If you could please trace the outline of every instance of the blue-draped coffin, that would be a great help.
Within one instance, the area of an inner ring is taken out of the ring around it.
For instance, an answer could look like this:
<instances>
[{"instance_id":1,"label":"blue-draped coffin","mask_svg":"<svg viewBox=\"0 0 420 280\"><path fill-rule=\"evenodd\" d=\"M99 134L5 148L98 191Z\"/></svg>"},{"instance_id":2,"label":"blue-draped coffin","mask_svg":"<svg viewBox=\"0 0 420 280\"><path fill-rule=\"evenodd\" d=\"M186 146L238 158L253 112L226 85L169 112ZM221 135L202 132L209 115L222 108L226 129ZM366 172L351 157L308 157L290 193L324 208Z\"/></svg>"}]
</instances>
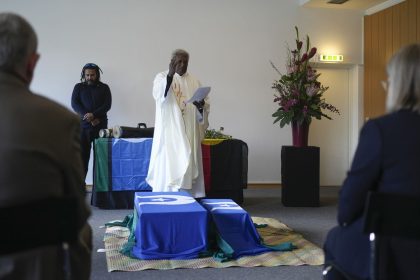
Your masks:
<instances>
[{"instance_id":1,"label":"blue-draped coffin","mask_svg":"<svg viewBox=\"0 0 420 280\"><path fill-rule=\"evenodd\" d=\"M134 201L135 205L135 214L137 223L135 229L135 245L132 249L132 255L140 259L190 259L199 257L200 253L207 251L207 234L208 216L207 211L186 192L181 192L155 192L151 193L143 192L136 192Z\"/></svg>"},{"instance_id":2,"label":"blue-draped coffin","mask_svg":"<svg viewBox=\"0 0 420 280\"><path fill-rule=\"evenodd\" d=\"M219 238L218 243L219 248L224 251L226 260L231 259L235 259L247 255L255 255L273 250L263 245L259 234L257 231L249 214L231 199L202 199L200 203L209 211L210 217L215 226Z\"/></svg>"}]
</instances>

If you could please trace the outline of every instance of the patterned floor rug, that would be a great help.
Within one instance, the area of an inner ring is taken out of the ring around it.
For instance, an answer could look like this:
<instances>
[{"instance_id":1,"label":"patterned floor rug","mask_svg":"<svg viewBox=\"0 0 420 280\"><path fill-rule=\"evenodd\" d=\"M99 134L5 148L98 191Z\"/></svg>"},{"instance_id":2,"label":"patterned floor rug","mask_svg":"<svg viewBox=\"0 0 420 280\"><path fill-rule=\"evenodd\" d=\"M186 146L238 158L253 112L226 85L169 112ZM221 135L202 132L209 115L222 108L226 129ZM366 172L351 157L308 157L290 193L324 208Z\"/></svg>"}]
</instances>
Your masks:
<instances>
[{"instance_id":1,"label":"patterned floor rug","mask_svg":"<svg viewBox=\"0 0 420 280\"><path fill-rule=\"evenodd\" d=\"M104 240L108 271L136 271L150 269L158 269L163 270L181 268L203 268L207 267L220 268L235 266L244 267L291 265L289 266L308 265L322 265L324 261L323 250L305 239L301 235L277 220L269 218L252 217L255 224L267 224L268 227L258 229L261 236L267 244L278 244L284 242L292 242L298 248L288 252L270 252L254 256L245 256L233 261L223 262L218 262L211 257L188 260L142 260L130 258L119 253L121 246L126 243L129 233L128 229L123 227L108 227L105 233Z\"/></svg>"}]
</instances>

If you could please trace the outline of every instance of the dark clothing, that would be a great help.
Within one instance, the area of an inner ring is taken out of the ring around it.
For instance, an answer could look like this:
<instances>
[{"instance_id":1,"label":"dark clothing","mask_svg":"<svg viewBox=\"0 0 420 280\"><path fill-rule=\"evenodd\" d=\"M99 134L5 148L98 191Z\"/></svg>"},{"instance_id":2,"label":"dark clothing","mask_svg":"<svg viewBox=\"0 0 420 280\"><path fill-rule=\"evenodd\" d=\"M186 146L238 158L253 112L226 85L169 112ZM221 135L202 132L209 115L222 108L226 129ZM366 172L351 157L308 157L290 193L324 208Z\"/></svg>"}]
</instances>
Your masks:
<instances>
[{"instance_id":1,"label":"dark clothing","mask_svg":"<svg viewBox=\"0 0 420 280\"><path fill-rule=\"evenodd\" d=\"M342 268L349 273L362 278L367 278L369 274L369 253L368 236L362 233L363 215L367 195L370 190L389 193L396 193L412 195L420 195L420 114L406 110L402 110L367 122L361 132L359 142L351 168L341 189L339 198L338 215L338 227L329 232L324 248L326 253L326 261L333 260ZM420 261L418 256L412 256L412 264L405 269L412 275L413 279L417 277L418 272L412 272L420 269ZM394 248L392 253L400 260L405 251L401 248ZM420 252L420 248L418 243L412 243L412 250Z\"/></svg>"},{"instance_id":2,"label":"dark clothing","mask_svg":"<svg viewBox=\"0 0 420 280\"><path fill-rule=\"evenodd\" d=\"M81 118L83 128L92 128L92 126L87 120L83 120L83 116L87 113L93 113L94 117L99 119L101 123L107 123L107 113L111 107L112 99L110 89L107 84L100 82L96 83L98 84L92 85L88 85L84 83L80 83L76 84L73 90L71 104L74 111L78 113ZM105 128L107 128L107 125L101 125Z\"/></svg>"},{"instance_id":3,"label":"dark clothing","mask_svg":"<svg viewBox=\"0 0 420 280\"><path fill-rule=\"evenodd\" d=\"M356 276L362 279L368 279L369 275L369 256L370 248L368 236L362 233L363 229L363 219L359 219L346 227L337 226L330 230L328 234L324 245L325 261L327 263L332 260L342 269L350 275ZM330 280L343 279L330 276L326 279Z\"/></svg>"},{"instance_id":4,"label":"dark clothing","mask_svg":"<svg viewBox=\"0 0 420 280\"><path fill-rule=\"evenodd\" d=\"M82 128L80 136L81 144L81 152L82 160L84 168L84 173L86 177L86 175L88 171L88 166L90 157L90 153L94 140L98 138L100 129L106 129L107 127L107 122L103 123L101 123L98 125L94 127L88 128Z\"/></svg>"},{"instance_id":5,"label":"dark clothing","mask_svg":"<svg viewBox=\"0 0 420 280\"><path fill-rule=\"evenodd\" d=\"M79 136L80 128L79 121L76 115L65 108L46 98L32 93L24 82L16 75L0 72L0 129L2 137L0 144L0 207L10 207L52 197L72 196L76 197L79 203L79 211L74 214L80 224L85 226L80 232L80 240L74 244L70 244L70 254L73 279L89 279L90 269L91 243L90 228L86 221L90 214L90 210L85 201L85 195ZM0 279L63 279L59 274L61 264L61 246L47 246L11 255L0 255ZM23 223L26 217L21 217Z\"/></svg>"},{"instance_id":6,"label":"dark clothing","mask_svg":"<svg viewBox=\"0 0 420 280\"><path fill-rule=\"evenodd\" d=\"M164 97L166 98L168 91L171 85L173 80L173 76L171 76L167 75L167 81L165 90Z\"/></svg>"},{"instance_id":7,"label":"dark clothing","mask_svg":"<svg viewBox=\"0 0 420 280\"><path fill-rule=\"evenodd\" d=\"M108 125L107 112L110 110L112 101L110 89L106 83L99 82L94 85L88 85L84 83L79 83L75 85L72 95L72 101L71 99L72 108L79 114L81 121L81 152L85 175L87 174L91 148L94 140L99 137L99 129L106 129ZM100 122L95 127L88 121L82 119L86 113L92 113L97 120L98 118Z\"/></svg>"}]
</instances>

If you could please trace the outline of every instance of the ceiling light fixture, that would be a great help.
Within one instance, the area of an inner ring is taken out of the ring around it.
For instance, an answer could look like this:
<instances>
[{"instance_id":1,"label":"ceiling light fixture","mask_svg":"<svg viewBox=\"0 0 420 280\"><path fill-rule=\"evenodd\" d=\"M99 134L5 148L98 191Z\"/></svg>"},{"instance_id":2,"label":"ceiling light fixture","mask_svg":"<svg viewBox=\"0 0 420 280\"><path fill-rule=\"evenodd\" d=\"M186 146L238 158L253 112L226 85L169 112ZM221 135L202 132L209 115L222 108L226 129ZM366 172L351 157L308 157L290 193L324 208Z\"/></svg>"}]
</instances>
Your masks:
<instances>
[{"instance_id":1,"label":"ceiling light fixture","mask_svg":"<svg viewBox=\"0 0 420 280\"><path fill-rule=\"evenodd\" d=\"M342 4L348 1L349 0L331 0L326 3L330 4Z\"/></svg>"}]
</instances>

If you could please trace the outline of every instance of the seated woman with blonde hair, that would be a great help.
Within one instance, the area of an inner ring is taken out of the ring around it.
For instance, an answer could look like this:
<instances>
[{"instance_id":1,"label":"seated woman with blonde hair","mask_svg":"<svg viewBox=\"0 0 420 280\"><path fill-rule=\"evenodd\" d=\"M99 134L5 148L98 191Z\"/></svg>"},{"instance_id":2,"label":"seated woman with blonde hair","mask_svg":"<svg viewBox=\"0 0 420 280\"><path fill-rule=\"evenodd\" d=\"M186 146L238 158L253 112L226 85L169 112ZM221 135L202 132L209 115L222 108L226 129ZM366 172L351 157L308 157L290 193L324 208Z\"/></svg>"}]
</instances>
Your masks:
<instances>
[{"instance_id":1,"label":"seated woman with blonde hair","mask_svg":"<svg viewBox=\"0 0 420 280\"><path fill-rule=\"evenodd\" d=\"M369 255L370 249L368 235L363 233L363 215L366 199L369 191L420 196L420 44L412 44L401 49L392 57L387 67L388 80L387 85L387 114L368 121L361 130L359 142L351 167L340 191L338 211L338 225L329 232L324 245L326 263L333 262L343 271L347 274L358 279L369 279ZM387 256L393 256L390 265L392 270L387 279L417 279L420 271L420 242L414 241L406 242L389 242ZM335 270L328 274L327 279L344 279Z\"/></svg>"}]
</instances>

